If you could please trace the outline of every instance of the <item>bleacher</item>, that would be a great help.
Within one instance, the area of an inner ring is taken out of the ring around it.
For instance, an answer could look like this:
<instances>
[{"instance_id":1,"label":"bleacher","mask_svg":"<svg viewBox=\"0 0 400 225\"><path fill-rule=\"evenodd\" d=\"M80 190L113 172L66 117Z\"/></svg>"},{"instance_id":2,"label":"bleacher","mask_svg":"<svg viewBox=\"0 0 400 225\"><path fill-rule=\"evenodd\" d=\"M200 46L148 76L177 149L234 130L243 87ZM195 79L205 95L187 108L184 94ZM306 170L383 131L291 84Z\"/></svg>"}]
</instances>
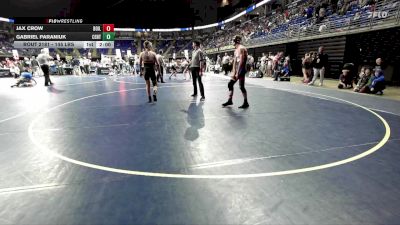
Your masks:
<instances>
[{"instance_id":1,"label":"bleacher","mask_svg":"<svg viewBox=\"0 0 400 225\"><path fill-rule=\"evenodd\" d=\"M342 14L338 13L333 13L333 10L327 9L325 13L325 17L319 21L314 17L308 18L303 12L293 11L290 20L280 24L283 19L281 14L276 14L269 16L263 17L246 22L246 28L252 29L246 32L243 28L244 23L225 29L221 32L216 32L206 43L206 48L212 48L225 46L230 44L230 39L225 37L230 37L234 34L238 34L238 30L245 38L245 44L251 46L260 45L266 43L271 44L274 42L280 42L291 39L299 39L306 36L308 37L337 32L341 32L363 28L378 27L384 23L398 22L399 18L399 2L395 0L390 0L377 3L376 5L362 6L355 4L350 5L347 11ZM294 5L287 8L299 8L303 2L297 1Z\"/></svg>"}]
</instances>

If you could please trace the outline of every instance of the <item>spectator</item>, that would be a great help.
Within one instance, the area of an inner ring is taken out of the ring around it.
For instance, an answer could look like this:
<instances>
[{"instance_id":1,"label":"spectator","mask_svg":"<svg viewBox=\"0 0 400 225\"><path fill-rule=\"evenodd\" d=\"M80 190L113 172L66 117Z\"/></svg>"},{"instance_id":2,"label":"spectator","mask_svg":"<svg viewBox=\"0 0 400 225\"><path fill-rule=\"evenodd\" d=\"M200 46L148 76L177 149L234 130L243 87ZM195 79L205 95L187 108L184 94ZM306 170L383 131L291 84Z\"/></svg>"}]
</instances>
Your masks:
<instances>
[{"instance_id":1,"label":"spectator","mask_svg":"<svg viewBox=\"0 0 400 225\"><path fill-rule=\"evenodd\" d=\"M328 63L328 55L324 53L324 47L322 46L320 47L319 47L317 56L316 57L313 61L313 77L312 81L307 84L310 85L314 85L315 82L318 77L319 75L320 77L320 81L319 86L322 86L323 84L325 71L327 67Z\"/></svg>"},{"instance_id":2,"label":"spectator","mask_svg":"<svg viewBox=\"0 0 400 225\"><path fill-rule=\"evenodd\" d=\"M384 74L382 70L380 69L375 69L374 74L372 77L371 83L369 87L371 93L381 95L383 94L383 90L385 89L385 85Z\"/></svg>"},{"instance_id":3,"label":"spectator","mask_svg":"<svg viewBox=\"0 0 400 225\"><path fill-rule=\"evenodd\" d=\"M252 71L253 69L254 61L254 57L252 55L248 55L247 61L246 64L246 68L247 66L246 70L248 71Z\"/></svg>"},{"instance_id":4,"label":"spectator","mask_svg":"<svg viewBox=\"0 0 400 225\"><path fill-rule=\"evenodd\" d=\"M309 5L306 10L306 15L307 19L312 18L314 9L312 5Z\"/></svg>"},{"instance_id":5,"label":"spectator","mask_svg":"<svg viewBox=\"0 0 400 225\"><path fill-rule=\"evenodd\" d=\"M382 66L383 62L382 58L378 58L376 59L376 63L375 70L379 69L382 70L383 70Z\"/></svg>"},{"instance_id":6,"label":"spectator","mask_svg":"<svg viewBox=\"0 0 400 225\"><path fill-rule=\"evenodd\" d=\"M289 74L292 70L290 56L289 55L285 57L284 66L285 67L286 67L289 72Z\"/></svg>"},{"instance_id":7,"label":"spectator","mask_svg":"<svg viewBox=\"0 0 400 225\"><path fill-rule=\"evenodd\" d=\"M84 71L86 74L90 74L90 64L91 60L86 58L87 57L83 57L82 62L83 60L83 67ZM121 63L120 68L122 71L122 65ZM121 60L122 62L124 61L122 60Z\"/></svg>"},{"instance_id":8,"label":"spectator","mask_svg":"<svg viewBox=\"0 0 400 225\"><path fill-rule=\"evenodd\" d=\"M225 73L225 75L227 75L229 70L229 63L230 59L227 52L226 54L225 52L225 55L222 59L222 66L223 70Z\"/></svg>"},{"instance_id":9,"label":"spectator","mask_svg":"<svg viewBox=\"0 0 400 225\"><path fill-rule=\"evenodd\" d=\"M354 84L358 85L357 84L358 82L365 73L365 69L368 67L362 66L358 75L359 76L355 75L354 78Z\"/></svg>"},{"instance_id":10,"label":"spectator","mask_svg":"<svg viewBox=\"0 0 400 225\"><path fill-rule=\"evenodd\" d=\"M287 57L285 57L283 66L281 71L280 76L286 77L290 76L291 69L290 58L288 55Z\"/></svg>"},{"instance_id":11,"label":"spectator","mask_svg":"<svg viewBox=\"0 0 400 225\"><path fill-rule=\"evenodd\" d=\"M283 52L278 52L275 58L273 66L274 70L274 81L277 81L279 76L280 76L281 71L283 70L285 58L284 57L283 58L284 54Z\"/></svg>"},{"instance_id":12,"label":"spectator","mask_svg":"<svg viewBox=\"0 0 400 225\"><path fill-rule=\"evenodd\" d=\"M222 66L222 60L220 56L221 55L217 55L217 57L216 64L220 66Z\"/></svg>"},{"instance_id":13,"label":"spectator","mask_svg":"<svg viewBox=\"0 0 400 225\"><path fill-rule=\"evenodd\" d=\"M369 81L371 77L371 69L367 67L368 68L364 68L364 66L361 70L359 77L359 79L355 88L354 89L355 92L366 93L367 93L369 89L368 84Z\"/></svg>"},{"instance_id":14,"label":"spectator","mask_svg":"<svg viewBox=\"0 0 400 225\"><path fill-rule=\"evenodd\" d=\"M348 88L353 88L353 82L352 69L353 71L354 64L350 63L346 63L343 67L342 73L339 78L339 82L338 87L339 89Z\"/></svg>"},{"instance_id":15,"label":"spectator","mask_svg":"<svg viewBox=\"0 0 400 225\"><path fill-rule=\"evenodd\" d=\"M312 74L311 69L312 71L312 60L311 55L313 54L311 51L310 53L306 53L304 57L302 59L302 66L303 78L302 82L305 83L309 83Z\"/></svg>"},{"instance_id":16,"label":"spectator","mask_svg":"<svg viewBox=\"0 0 400 225\"><path fill-rule=\"evenodd\" d=\"M272 69L274 68L272 68L274 60L275 60L275 58L272 53L273 52L269 52L269 54L267 58L267 76L272 77Z\"/></svg>"},{"instance_id":17,"label":"spectator","mask_svg":"<svg viewBox=\"0 0 400 225\"><path fill-rule=\"evenodd\" d=\"M33 76L38 75L39 69L39 64L35 57L36 56L32 56L31 61L32 72Z\"/></svg>"},{"instance_id":18,"label":"spectator","mask_svg":"<svg viewBox=\"0 0 400 225\"><path fill-rule=\"evenodd\" d=\"M60 75L64 75L64 73L63 62L60 60L56 60L55 63L57 67L57 74Z\"/></svg>"},{"instance_id":19,"label":"spectator","mask_svg":"<svg viewBox=\"0 0 400 225\"><path fill-rule=\"evenodd\" d=\"M326 10L325 8L321 8L320 7L319 12L317 16L317 20L316 23L318 24L322 22L323 22L324 18L325 19Z\"/></svg>"},{"instance_id":20,"label":"spectator","mask_svg":"<svg viewBox=\"0 0 400 225\"><path fill-rule=\"evenodd\" d=\"M267 58L266 53L262 53L262 56L260 60L260 68L259 68L262 74L265 76L267 75Z\"/></svg>"}]
</instances>

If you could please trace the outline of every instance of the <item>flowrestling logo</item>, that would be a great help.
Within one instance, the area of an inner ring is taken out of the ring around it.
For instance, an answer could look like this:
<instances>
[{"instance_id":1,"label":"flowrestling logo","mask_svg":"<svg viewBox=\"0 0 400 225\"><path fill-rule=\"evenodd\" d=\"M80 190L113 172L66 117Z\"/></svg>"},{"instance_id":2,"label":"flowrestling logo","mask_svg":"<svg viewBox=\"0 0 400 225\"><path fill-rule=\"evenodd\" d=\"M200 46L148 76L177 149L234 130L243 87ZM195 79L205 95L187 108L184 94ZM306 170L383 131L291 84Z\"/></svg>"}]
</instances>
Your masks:
<instances>
[{"instance_id":1,"label":"flowrestling logo","mask_svg":"<svg viewBox=\"0 0 400 225\"><path fill-rule=\"evenodd\" d=\"M46 23L47 22L49 24L81 24L83 23L83 19L47 19Z\"/></svg>"}]
</instances>

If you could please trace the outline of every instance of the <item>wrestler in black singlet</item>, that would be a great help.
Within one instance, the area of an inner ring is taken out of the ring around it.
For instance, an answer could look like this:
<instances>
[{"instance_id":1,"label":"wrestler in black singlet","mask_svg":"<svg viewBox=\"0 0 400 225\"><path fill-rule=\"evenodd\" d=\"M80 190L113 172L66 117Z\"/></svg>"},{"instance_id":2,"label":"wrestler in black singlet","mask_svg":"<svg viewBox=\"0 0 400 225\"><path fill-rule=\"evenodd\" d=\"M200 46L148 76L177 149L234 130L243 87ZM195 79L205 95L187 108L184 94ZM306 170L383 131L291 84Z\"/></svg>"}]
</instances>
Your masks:
<instances>
[{"instance_id":1,"label":"wrestler in black singlet","mask_svg":"<svg viewBox=\"0 0 400 225\"><path fill-rule=\"evenodd\" d=\"M144 43L145 51L141 53L140 57L140 61L141 65L143 62L143 74L146 81L146 87L149 100L149 102L153 102L152 101L150 94L150 80L152 81L153 87L153 100L157 102L157 83L155 70L155 66L158 65L156 57L156 55L154 52L150 51L151 47L151 43L147 41Z\"/></svg>"}]
</instances>

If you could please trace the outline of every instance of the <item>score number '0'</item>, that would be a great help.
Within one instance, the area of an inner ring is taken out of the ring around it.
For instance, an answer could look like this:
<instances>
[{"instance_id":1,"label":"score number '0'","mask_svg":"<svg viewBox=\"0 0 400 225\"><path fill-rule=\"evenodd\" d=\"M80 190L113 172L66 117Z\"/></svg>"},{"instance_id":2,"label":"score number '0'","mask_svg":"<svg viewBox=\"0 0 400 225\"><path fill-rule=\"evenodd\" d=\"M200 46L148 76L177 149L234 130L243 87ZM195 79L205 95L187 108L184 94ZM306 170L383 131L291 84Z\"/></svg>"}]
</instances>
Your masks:
<instances>
[{"instance_id":1,"label":"score number '0'","mask_svg":"<svg viewBox=\"0 0 400 225\"><path fill-rule=\"evenodd\" d=\"M103 32L114 32L114 24L103 24Z\"/></svg>"}]
</instances>

